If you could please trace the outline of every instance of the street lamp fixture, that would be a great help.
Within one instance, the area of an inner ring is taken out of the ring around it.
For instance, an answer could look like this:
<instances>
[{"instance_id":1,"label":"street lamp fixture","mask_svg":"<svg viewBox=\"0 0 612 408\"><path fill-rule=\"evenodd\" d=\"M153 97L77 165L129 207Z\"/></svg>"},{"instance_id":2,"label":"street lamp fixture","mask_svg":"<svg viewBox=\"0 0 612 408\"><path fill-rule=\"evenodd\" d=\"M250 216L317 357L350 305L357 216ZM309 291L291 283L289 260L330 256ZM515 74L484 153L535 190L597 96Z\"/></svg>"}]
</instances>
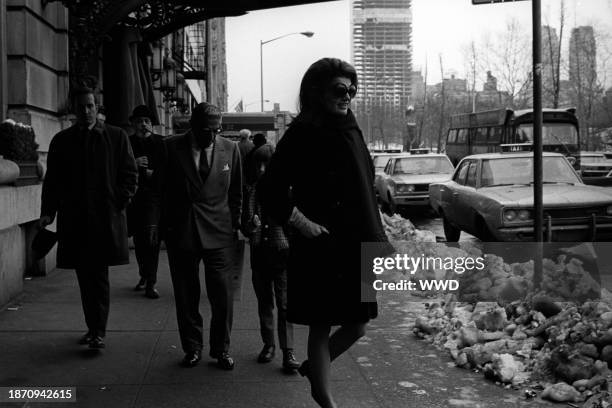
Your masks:
<instances>
[{"instance_id":1,"label":"street lamp fixture","mask_svg":"<svg viewBox=\"0 0 612 408\"><path fill-rule=\"evenodd\" d=\"M309 38L313 36L315 32L309 31L302 32L295 32L286 34L264 41L260 40L260 103L262 113L264 110L263 83L263 45L280 39L288 36L295 35L301 35L305 36Z\"/></svg>"}]
</instances>

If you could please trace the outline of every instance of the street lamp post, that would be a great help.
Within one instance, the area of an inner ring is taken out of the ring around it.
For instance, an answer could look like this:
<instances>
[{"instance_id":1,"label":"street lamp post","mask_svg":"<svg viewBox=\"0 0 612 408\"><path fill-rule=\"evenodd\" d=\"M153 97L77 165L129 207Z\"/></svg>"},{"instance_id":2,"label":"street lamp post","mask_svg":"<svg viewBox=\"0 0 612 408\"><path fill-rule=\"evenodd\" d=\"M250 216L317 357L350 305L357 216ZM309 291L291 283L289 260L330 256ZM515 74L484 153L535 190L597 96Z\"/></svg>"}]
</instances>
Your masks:
<instances>
[{"instance_id":1,"label":"street lamp post","mask_svg":"<svg viewBox=\"0 0 612 408\"><path fill-rule=\"evenodd\" d=\"M263 45L276 40L292 35L303 35L310 38L314 35L314 32L308 31L303 32L299 32L289 33L269 40L263 41L260 40L260 100L261 110L263 113L264 109L263 85Z\"/></svg>"}]
</instances>

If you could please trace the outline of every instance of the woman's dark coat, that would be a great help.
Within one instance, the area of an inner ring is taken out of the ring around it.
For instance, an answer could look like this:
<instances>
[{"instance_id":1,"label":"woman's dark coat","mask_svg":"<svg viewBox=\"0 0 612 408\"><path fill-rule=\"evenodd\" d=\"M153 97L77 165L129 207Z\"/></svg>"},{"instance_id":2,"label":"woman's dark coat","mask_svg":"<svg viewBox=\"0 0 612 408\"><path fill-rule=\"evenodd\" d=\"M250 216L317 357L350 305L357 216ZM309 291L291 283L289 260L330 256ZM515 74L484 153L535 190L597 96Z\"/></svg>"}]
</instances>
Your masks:
<instances>
[{"instance_id":1,"label":"woman's dark coat","mask_svg":"<svg viewBox=\"0 0 612 408\"><path fill-rule=\"evenodd\" d=\"M290 237L290 255L288 267L288 319L294 323L307 324L327 324L332 325L365 322L377 315L377 304L360 301L363 281L367 285L371 280L369 275L362 278L360 266L361 242L388 242L381 223L373 188L374 168L368 151L353 115L350 111L345 119L325 118L319 121L294 121L279 143L261 183L263 205L281 223L287 222L295 205L309 219L327 228L331 232L309 240L296 231Z\"/></svg>"},{"instance_id":2,"label":"woman's dark coat","mask_svg":"<svg viewBox=\"0 0 612 408\"><path fill-rule=\"evenodd\" d=\"M53 218L57 215L57 232L58 236L57 267L72 269L85 264L92 263L110 265L129 264L129 253L127 237L127 228L125 208L135 193L137 185L137 168L126 132L117 127L98 123L90 130L88 135L76 125L62 131L55 135L50 144L47 160L47 173L43 184L42 195L41 215Z\"/></svg>"}]
</instances>

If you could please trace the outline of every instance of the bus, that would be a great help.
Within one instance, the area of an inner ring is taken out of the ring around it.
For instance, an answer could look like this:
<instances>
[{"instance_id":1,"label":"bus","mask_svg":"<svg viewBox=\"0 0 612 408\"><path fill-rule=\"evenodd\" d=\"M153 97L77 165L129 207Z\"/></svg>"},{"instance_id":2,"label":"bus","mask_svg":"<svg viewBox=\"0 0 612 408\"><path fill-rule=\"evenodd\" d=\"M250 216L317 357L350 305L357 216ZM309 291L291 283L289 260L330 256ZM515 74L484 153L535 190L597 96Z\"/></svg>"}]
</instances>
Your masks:
<instances>
[{"instance_id":1,"label":"bus","mask_svg":"<svg viewBox=\"0 0 612 408\"><path fill-rule=\"evenodd\" d=\"M515 110L505 108L495 110L453 115L451 119L446 142L446 153L455 166L463 157L473 154L495 152L501 151L501 144L526 144L533 143L533 109ZM573 166L578 169L580 165L579 161L580 143L578 122L574 108L566 109L554 109L546 108L542 109L543 119L542 133L543 151L561 153L565 155Z\"/></svg>"}]
</instances>

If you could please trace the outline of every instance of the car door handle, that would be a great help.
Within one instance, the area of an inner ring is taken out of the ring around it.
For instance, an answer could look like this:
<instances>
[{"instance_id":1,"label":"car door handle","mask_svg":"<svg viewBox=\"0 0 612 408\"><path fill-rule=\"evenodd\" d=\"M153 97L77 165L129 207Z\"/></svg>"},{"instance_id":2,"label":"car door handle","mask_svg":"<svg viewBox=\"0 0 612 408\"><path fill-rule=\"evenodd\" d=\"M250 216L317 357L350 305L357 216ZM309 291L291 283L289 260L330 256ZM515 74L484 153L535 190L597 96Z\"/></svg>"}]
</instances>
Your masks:
<instances>
[{"instance_id":1,"label":"car door handle","mask_svg":"<svg viewBox=\"0 0 612 408\"><path fill-rule=\"evenodd\" d=\"M457 197L459 194L457 192L453 192L452 195L453 197Z\"/></svg>"}]
</instances>

